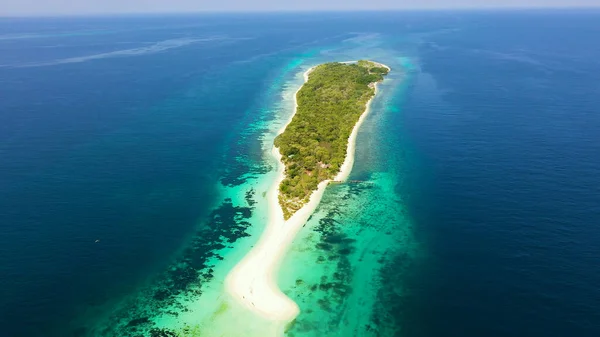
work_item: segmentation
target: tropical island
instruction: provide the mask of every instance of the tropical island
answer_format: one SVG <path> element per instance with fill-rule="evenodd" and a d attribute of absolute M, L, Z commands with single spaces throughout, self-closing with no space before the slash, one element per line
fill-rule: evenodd
<path fill-rule="evenodd" d="M 346 158 L 349 138 L 355 126 L 366 109 L 367 104 L 376 94 L 376 83 L 381 82 L 390 69 L 379 63 L 362 60 L 357 62 L 321 64 L 310 70 L 307 81 L 296 94 L 296 112 L 291 121 L 282 133 L 276 137 L 274 144 L 278 149 L 285 168 L 285 176 L 280 185 L 278 199 L 285 219 L 288 219 L 308 202 L 313 191 L 317 190 L 319 183 L 334 179 L 339 172 Z"/>
<path fill-rule="evenodd" d="M 292 119 L 275 139 L 272 154 L 280 163 L 277 179 L 267 192 L 269 207 L 268 220 L 260 240 L 229 273 L 226 279 L 226 290 L 244 307 L 277 324 L 277 329 L 284 331 L 300 312 L 299 306 L 279 289 L 274 278 L 278 265 L 295 236 L 319 204 L 328 182 L 345 180 L 352 169 L 357 131 L 369 110 L 369 105 L 377 90 L 377 85 L 390 70 L 386 65 L 368 61 L 353 61 L 340 63 L 327 63 L 311 68 L 303 74 L 305 82 L 294 96 L 296 107 Z"/>

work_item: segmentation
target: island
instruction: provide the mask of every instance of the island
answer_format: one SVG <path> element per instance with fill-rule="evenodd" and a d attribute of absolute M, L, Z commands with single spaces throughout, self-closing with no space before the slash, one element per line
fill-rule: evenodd
<path fill-rule="evenodd" d="M 305 205 L 321 182 L 336 179 L 346 158 L 350 135 L 361 116 L 366 111 L 368 102 L 375 96 L 377 83 L 382 81 L 390 69 L 384 65 L 371 61 L 361 60 L 356 62 L 332 63 L 325 63 L 311 69 L 308 75 L 308 79 L 296 94 L 296 111 L 291 121 L 282 133 L 275 138 L 274 146 L 278 149 L 285 168 L 285 176 L 279 186 L 278 200 L 286 220 Z"/>
<path fill-rule="evenodd" d="M 303 74 L 305 82 L 294 96 L 296 108 L 291 120 L 275 139 L 272 154 L 279 161 L 277 177 L 267 192 L 268 208 L 267 222 L 260 239 L 226 277 L 226 289 L 233 299 L 244 307 L 275 323 L 275 329 L 282 332 L 293 323 L 300 310 L 299 306 L 279 289 L 276 281 L 277 269 L 289 246 L 300 229 L 304 226 L 319 203 L 328 184 L 333 181 L 344 181 L 352 169 L 357 131 L 368 112 L 370 103 L 377 90 L 377 83 L 383 80 L 390 70 L 387 66 L 372 61 L 354 61 L 338 63 L 327 63 L 311 68 Z"/>

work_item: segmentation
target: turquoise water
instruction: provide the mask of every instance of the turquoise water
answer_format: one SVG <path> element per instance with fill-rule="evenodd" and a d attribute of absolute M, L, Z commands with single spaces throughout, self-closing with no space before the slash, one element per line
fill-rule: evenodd
<path fill-rule="evenodd" d="M 391 51 L 381 48 L 369 58 L 380 61 L 396 69 L 382 85 L 366 121 L 359 132 L 356 167 L 351 178 L 361 179 L 360 183 L 341 184 L 328 188 L 320 207 L 298 236 L 282 264 L 279 283 L 283 291 L 301 306 L 301 314 L 286 332 L 291 336 L 322 334 L 322 328 L 311 331 L 310 327 L 321 326 L 325 323 L 341 336 L 357 330 L 378 332 L 371 322 L 377 315 L 378 278 L 388 258 L 401 254 L 411 259 L 417 250 L 411 233 L 412 225 L 394 188 L 398 183 L 398 158 L 383 155 L 398 140 L 381 132 L 387 114 L 398 113 L 398 106 L 410 77 L 409 60 L 401 57 L 395 58 Z M 265 195 L 274 182 L 276 164 L 270 154 L 274 138 L 293 113 L 293 95 L 303 82 L 303 74 L 309 67 L 325 62 L 361 59 L 367 47 L 383 46 L 383 41 L 376 37 L 345 40 L 335 47 L 296 57 L 280 67 L 272 81 L 264 90 L 257 107 L 261 117 L 253 116 L 254 120 L 241 131 L 234 148 L 239 152 L 249 142 L 254 142 L 262 162 L 261 169 L 237 175 L 235 179 L 222 179 L 218 189 L 224 201 L 211 215 L 213 223 L 198 232 L 197 236 L 165 273 L 117 306 L 112 313 L 91 330 L 101 335 L 116 335 L 164 331 L 193 336 L 199 333 L 211 335 L 240 336 L 266 336 L 274 327 L 272 322 L 263 319 L 239 306 L 224 290 L 224 281 L 228 272 L 256 243 L 267 222 L 267 201 Z M 246 152 L 231 155 L 235 165 L 249 165 Z M 197 282 L 187 280 L 190 269 L 201 270 Z M 186 281 L 185 287 L 172 292 L 173 285 Z M 221 223 L 237 223 L 236 227 L 222 227 Z M 211 237 L 220 239 L 209 243 L 204 242 Z M 231 320 L 242 323 L 232 327 Z"/>
<path fill-rule="evenodd" d="M 304 70 L 324 62 L 369 59 L 387 64 L 394 70 L 385 80 L 358 135 L 355 165 L 348 183 L 329 186 L 320 205 L 292 243 L 276 277 L 280 287 L 301 309 L 299 317 L 285 328 L 287 336 L 537 336 L 598 336 L 597 311 L 599 274 L 594 266 L 597 259 L 599 184 L 597 96 L 598 49 L 593 43 L 600 19 L 597 12 L 526 12 L 353 13 L 222 15 L 157 17 L 0 19 L 0 113 L 0 225 L 0 322 L 5 336 L 153 336 L 270 336 L 280 334 L 279 326 L 244 309 L 223 290 L 228 271 L 255 245 L 267 221 L 266 192 L 274 182 L 276 164 L 270 154 L 273 138 L 293 113 L 293 93 L 300 87 Z"/>

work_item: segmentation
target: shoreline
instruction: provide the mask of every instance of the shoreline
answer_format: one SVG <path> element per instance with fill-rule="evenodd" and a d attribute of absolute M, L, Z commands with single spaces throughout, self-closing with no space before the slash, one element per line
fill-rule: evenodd
<path fill-rule="evenodd" d="M 343 181 L 347 179 L 351 172 L 354 162 L 354 156 L 358 131 L 369 112 L 371 103 L 377 94 L 377 83 L 374 83 L 375 94 L 365 105 L 365 109 L 354 126 L 348 140 L 346 156 L 338 174 L 334 178 L 320 182 L 317 189 L 310 195 L 309 202 L 285 221 L 278 199 L 280 182 L 285 178 L 284 171 L 285 167 L 278 149 L 273 145 L 271 153 L 277 161 L 277 177 L 267 194 L 269 214 L 266 227 L 257 244 L 232 270 L 228 275 L 225 282 L 227 292 L 248 309 L 257 313 L 266 318 L 280 323 L 279 330 L 283 333 L 286 324 L 294 319 L 300 312 L 298 305 L 283 293 L 276 283 L 276 273 L 284 255 L 297 233 L 303 226 L 319 204 L 328 184 L 333 181 Z M 305 81 L 294 94 L 294 111 L 287 123 L 283 126 L 278 135 L 284 131 L 295 115 L 298 107 L 297 94 L 307 81 L 310 73 L 317 66 L 309 68 L 303 75 Z M 379 65 L 391 70 L 388 66 L 375 62 Z M 356 61 L 347 61 L 339 63 L 351 63 Z"/>

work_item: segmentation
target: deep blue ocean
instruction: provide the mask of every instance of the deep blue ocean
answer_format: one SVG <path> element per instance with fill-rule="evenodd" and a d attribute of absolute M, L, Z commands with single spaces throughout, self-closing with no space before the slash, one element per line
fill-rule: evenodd
<path fill-rule="evenodd" d="M 600 336 L 600 14 L 599 10 L 540 10 L 536 11 L 229 14 L 46 18 L 0 18 L 0 337 L 52 337 L 85 336 L 85 322 L 105 315 L 125 297 L 151 282 L 178 257 L 221 202 L 217 183 L 235 187 L 250 175 L 261 174 L 260 128 L 247 129 L 269 116 L 268 106 L 276 101 L 283 82 L 308 65 L 343 53 L 349 44 L 359 45 L 365 56 L 380 55 L 403 64 L 403 89 L 387 92 L 395 109 L 378 124 L 384 134 L 395 134 L 393 150 L 401 160 L 395 192 L 403 199 L 419 247 L 418 258 L 408 264 L 400 254 L 381 271 L 381 295 L 386 301 L 386 319 L 399 327 L 394 337 L 473 336 L 501 337 Z M 371 150 L 365 142 L 357 148 L 363 159 Z M 385 293 L 401 282 L 405 291 Z"/>

